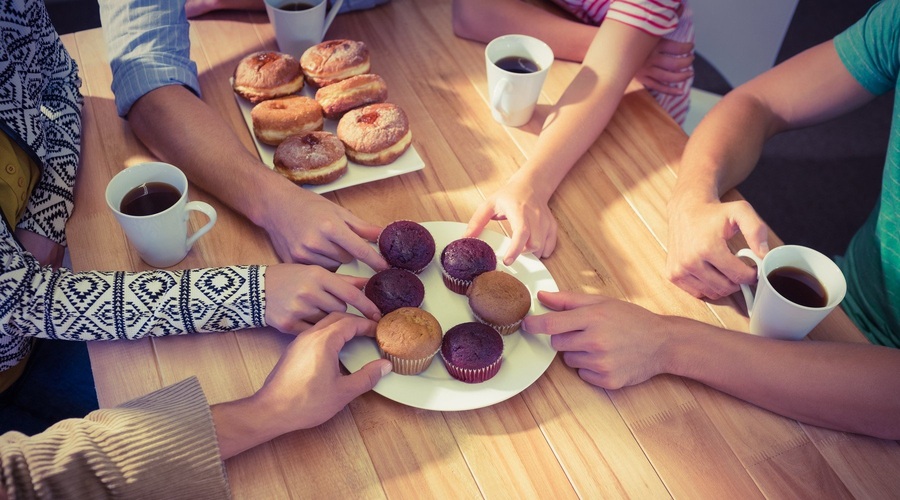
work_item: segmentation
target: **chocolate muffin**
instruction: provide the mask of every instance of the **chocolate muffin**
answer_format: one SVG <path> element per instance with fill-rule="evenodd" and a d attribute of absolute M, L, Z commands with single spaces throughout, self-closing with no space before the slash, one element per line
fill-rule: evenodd
<path fill-rule="evenodd" d="M 450 375 L 456 379 L 468 383 L 481 383 L 495 376 L 500 369 L 504 344 L 501 335 L 494 329 L 484 324 L 476 322 L 470 322 L 457 325 L 447 331 L 443 338 L 441 349 L 441 356 Z"/>
<path fill-rule="evenodd" d="M 393 365 L 393 372 L 402 375 L 416 375 L 427 369 L 440 348 L 442 337 L 442 331 L 439 323 L 435 317 L 423 309 L 410 307 L 402 307 L 391 312 L 381 318 L 376 327 L 376 342 L 382 357 L 391 361 Z"/>
<path fill-rule="evenodd" d="M 478 321 L 494 328 L 502 335 L 508 335 L 516 331 L 531 307 L 531 295 L 526 286 L 513 276 L 501 271 L 489 271 L 475 277 L 467 293 L 469 305 L 475 317 Z"/>
<path fill-rule="evenodd" d="M 485 242 L 476 238 L 463 238 L 451 242 L 443 249 L 439 260 L 444 284 L 455 293 L 465 295 L 474 278 L 482 273 L 495 270 L 497 262 L 496 256 L 492 248 Z"/>
<path fill-rule="evenodd" d="M 383 229 L 378 238 L 378 245 L 380 253 L 391 266 L 411 271 L 418 274 L 431 262 L 435 253 L 435 242 L 433 237 L 425 227 L 415 222 L 406 220 L 399 220 L 391 223 Z"/>
<path fill-rule="evenodd" d="M 364 289 L 365 294 L 378 308 L 383 315 L 387 314 L 401 307 L 418 307 L 423 303 L 425 292 L 424 283 L 413 273 L 404 269 L 390 268 L 374 274 L 367 282 Z"/>

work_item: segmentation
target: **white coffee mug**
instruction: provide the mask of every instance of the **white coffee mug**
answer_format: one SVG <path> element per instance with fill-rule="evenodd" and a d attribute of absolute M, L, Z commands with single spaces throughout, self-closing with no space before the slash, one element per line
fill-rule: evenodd
<path fill-rule="evenodd" d="M 842 301 L 846 293 L 846 281 L 840 269 L 831 259 L 817 251 L 806 247 L 793 245 L 784 245 L 770 250 L 762 260 L 747 248 L 737 251 L 736 256 L 750 258 L 756 262 L 758 279 L 755 296 L 748 285 L 741 285 L 750 318 L 750 333 L 762 336 L 781 339 L 798 340 L 804 337 Z M 821 304 L 809 305 L 801 305 L 785 297 L 786 291 L 779 292 L 774 287 L 770 275 L 778 269 L 782 273 L 789 271 L 801 275 L 790 268 L 798 269 L 812 276 L 819 284 L 826 297 Z"/>
<path fill-rule="evenodd" d="M 172 266 L 183 260 L 195 242 L 212 228 L 217 219 L 216 210 L 207 203 L 199 201 L 188 202 L 188 182 L 182 171 L 173 165 L 160 162 L 150 162 L 133 165 L 121 171 L 113 177 L 106 189 L 106 201 L 124 230 L 128 239 L 137 250 L 142 260 L 153 267 L 167 267 Z M 175 189 L 177 198 L 171 206 L 149 215 L 132 215 L 123 212 L 122 200 L 133 190 L 149 183 L 158 183 L 167 184 Z M 207 223 L 188 237 L 188 225 L 189 213 L 195 210 L 206 215 L 209 219 Z"/>
<path fill-rule="evenodd" d="M 530 120 L 539 98 L 540 92 L 554 58 L 552 50 L 547 44 L 540 40 L 526 35 L 512 34 L 496 38 L 489 43 L 485 50 L 489 98 L 493 118 L 504 125 L 517 127 L 525 124 Z M 498 67 L 498 63 L 508 58 L 523 58 L 535 66 L 521 70 L 526 72 L 512 71 Z"/>
<path fill-rule="evenodd" d="M 327 7 L 327 0 L 264 0 L 269 20 L 274 29 L 277 43 L 280 51 L 287 53 L 299 59 L 306 49 L 323 41 L 325 34 L 332 23 L 344 0 L 335 0 L 329 11 Z"/>

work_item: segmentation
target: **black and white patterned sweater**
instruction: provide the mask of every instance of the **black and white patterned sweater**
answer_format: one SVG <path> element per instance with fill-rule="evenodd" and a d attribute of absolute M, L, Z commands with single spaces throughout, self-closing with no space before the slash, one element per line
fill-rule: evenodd
<path fill-rule="evenodd" d="M 14 366 L 29 352 L 32 337 L 81 341 L 124 339 L 203 332 L 227 331 L 264 326 L 263 266 L 240 266 L 180 271 L 114 272 L 73 272 L 44 268 L 18 244 L 7 224 L 0 224 L 0 372 Z M 36 161 L 42 172 L 19 226 L 65 245 L 65 225 L 73 208 L 73 189 L 79 162 L 82 102 L 77 66 L 63 47 L 41 0 L 8 0 L 0 4 L 0 127 Z"/>

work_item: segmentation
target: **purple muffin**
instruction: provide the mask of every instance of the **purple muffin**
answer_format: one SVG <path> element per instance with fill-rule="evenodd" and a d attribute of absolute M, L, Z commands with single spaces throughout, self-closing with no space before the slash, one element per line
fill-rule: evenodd
<path fill-rule="evenodd" d="M 423 302 L 425 291 L 422 281 L 413 273 L 404 269 L 390 268 L 374 274 L 366 284 L 364 290 L 365 295 L 373 302 L 383 315 L 387 314 L 401 307 L 419 307 Z"/>
<path fill-rule="evenodd" d="M 481 383 L 495 376 L 500 369 L 504 344 L 501 335 L 494 329 L 479 322 L 467 322 L 455 326 L 446 332 L 443 338 L 440 352 L 450 376 L 467 383 Z"/>
<path fill-rule="evenodd" d="M 474 278 L 482 273 L 495 270 L 497 262 L 496 256 L 492 248 L 485 242 L 476 238 L 463 238 L 451 242 L 443 249 L 440 258 L 440 264 L 443 281 L 447 288 L 458 294 L 465 295 Z"/>
<path fill-rule="evenodd" d="M 431 262 L 435 253 L 435 242 L 433 237 L 427 229 L 416 222 L 405 220 L 399 220 L 391 223 L 383 229 L 378 238 L 378 245 L 380 253 L 391 266 L 419 273 Z"/>

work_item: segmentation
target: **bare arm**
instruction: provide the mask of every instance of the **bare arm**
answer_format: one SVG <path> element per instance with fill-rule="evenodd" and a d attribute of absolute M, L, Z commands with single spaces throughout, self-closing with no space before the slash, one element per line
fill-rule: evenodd
<path fill-rule="evenodd" d="M 263 164 L 243 146 L 230 128 L 214 110 L 184 87 L 170 84 L 153 90 L 137 100 L 127 116 L 136 136 L 158 156 L 182 168 L 192 180 L 267 231 L 279 256 L 286 262 L 296 261 L 335 269 L 342 263 L 358 258 L 375 269 L 384 269 L 387 264 L 366 240 L 374 241 L 381 229 L 324 198 L 298 187 Z M 301 223 L 315 219 L 316 224 Z"/>
<path fill-rule="evenodd" d="M 740 283 L 751 283 L 756 272 L 732 255 L 725 243 L 740 231 L 758 256 L 767 252 L 767 227 L 747 202 L 719 203 L 720 196 L 747 177 L 755 167 L 766 140 L 781 131 L 822 122 L 855 108 L 874 98 L 849 73 L 839 59 L 833 44 L 829 41 L 806 51 L 731 92 L 702 121 L 688 142 L 682 160 L 674 192 L 669 204 L 669 223 L 667 272 L 674 283 L 697 297 L 717 298 L 737 291 Z"/>
<path fill-rule="evenodd" d="M 815 425 L 890 439 L 900 438 L 900 357 L 900 350 L 873 345 L 814 341 L 793 341 L 775 340 L 727 330 L 686 318 L 656 315 L 637 305 L 608 297 L 565 292 L 551 293 L 539 292 L 540 301 L 555 312 L 525 318 L 523 325 L 528 332 L 550 334 L 552 346 L 561 352 L 566 364 L 577 369 L 582 379 L 600 387 L 615 389 L 640 383 L 658 374 L 669 373 L 693 379 L 782 415 Z"/>

